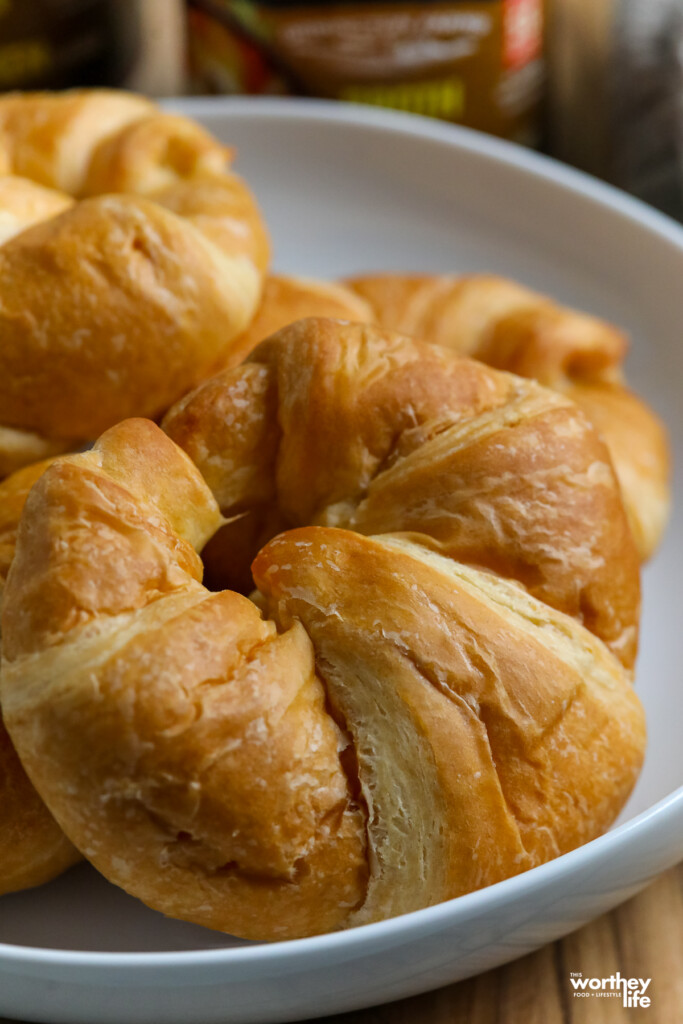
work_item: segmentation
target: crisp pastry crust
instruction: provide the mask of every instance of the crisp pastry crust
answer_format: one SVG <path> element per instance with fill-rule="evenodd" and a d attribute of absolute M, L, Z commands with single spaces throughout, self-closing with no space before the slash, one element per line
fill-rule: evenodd
<path fill-rule="evenodd" d="M 374 318 L 383 326 L 453 349 L 507 371 L 537 380 L 570 396 L 597 426 L 609 449 L 621 486 L 634 537 L 644 560 L 654 552 L 665 528 L 669 509 L 669 458 L 666 431 L 654 411 L 624 386 L 622 365 L 628 345 L 622 332 L 597 318 L 571 310 L 511 281 L 490 275 L 440 276 L 385 274 L 355 278 L 345 283 L 371 306 Z"/>
<path fill-rule="evenodd" d="M 25 503 L 30 490 L 54 459 L 48 458 L 17 470 L 0 483 L 0 606 L 5 584 L 14 555 L 17 531 Z"/>
<path fill-rule="evenodd" d="M 0 895 L 35 887 L 51 880 L 81 859 L 81 855 L 67 838 L 28 778 L 0 715 L 0 818 L 2 825 L 0 832 Z"/>
<path fill-rule="evenodd" d="M 195 551 L 223 520 L 211 494 L 188 459 L 152 422 L 127 421 L 106 433 L 92 452 L 67 457 L 49 468 L 29 496 L 8 581 L 3 620 L 2 702 L 8 726 L 32 781 L 69 836 L 105 875 L 165 912 L 244 934 L 298 935 L 338 927 L 363 895 L 366 873 L 364 823 L 339 759 L 346 740 L 325 707 L 325 693 L 315 671 L 312 645 L 299 624 L 280 634 L 247 598 L 228 592 L 212 595 L 201 586 L 201 562 Z"/>
<path fill-rule="evenodd" d="M 10 471 L 40 455 L 77 446 L 132 413 L 157 417 L 174 401 L 215 369 L 256 312 L 269 255 L 268 236 L 253 196 L 229 165 L 231 153 L 191 120 L 162 113 L 144 98 L 104 90 L 86 90 L 56 94 L 16 94 L 0 99 L 0 167 L 8 176 L 0 180 L 0 375 L 0 472 Z"/>
<path fill-rule="evenodd" d="M 607 451 L 587 419 L 571 401 L 528 380 L 495 371 L 456 353 L 377 328 L 313 319 L 293 324 L 259 346 L 244 364 L 207 381 L 168 412 L 163 428 L 196 461 L 229 522 L 203 553 L 211 585 L 251 589 L 250 564 L 261 546 L 278 531 L 310 523 L 342 527 L 366 534 L 396 532 L 421 535 L 421 541 L 448 556 L 517 580 L 549 605 L 577 618 L 609 645 L 629 669 L 635 658 L 639 609 L 638 560 Z"/>
<path fill-rule="evenodd" d="M 188 457 L 152 423 L 134 419 L 109 430 L 89 453 L 57 459 L 28 495 L 8 582 L 3 617 L 2 697 L 6 723 L 29 777 L 68 836 L 104 875 L 162 912 L 251 938 L 288 938 L 373 921 L 438 902 L 526 869 L 597 835 L 614 819 L 636 779 L 644 747 L 643 715 L 625 666 L 578 619 L 549 607 L 518 583 L 431 551 L 424 535 L 367 537 L 347 529 L 310 526 L 283 533 L 261 550 L 253 566 L 259 605 L 234 592 L 209 593 L 201 583 L 200 547 L 223 522 L 217 503 Z M 433 348 L 432 383 L 438 407 L 460 406 L 463 422 L 509 400 L 515 380 Z M 359 357 L 366 385 L 389 386 L 392 369 L 417 379 L 414 342 L 362 337 L 361 353 L 338 324 L 313 322 L 298 327 L 312 339 L 343 334 L 337 350 L 340 394 L 351 384 L 345 373 Z M 396 426 L 374 407 L 372 420 L 348 409 L 345 427 L 362 424 L 366 466 L 385 457 L 378 443 Z M 358 434 L 334 451 L 340 482 L 346 484 Z M 413 388 L 412 442 L 428 427 L 418 401 L 426 376 Z M 302 480 L 301 501 L 316 500 Z"/>
<path fill-rule="evenodd" d="M 17 755 L 0 715 L 0 895 L 42 884 L 55 876 L 80 859 L 80 855 L 63 833 L 30 782 Z M 31 488 L 53 460 L 46 460 L 18 471 L 0 483 L 0 608 L 5 583 L 14 554 L 18 526 L 26 499 Z"/>
<path fill-rule="evenodd" d="M 72 90 L 60 93 L 40 92 L 6 94 L 0 103 L 0 169 L 3 174 L 16 174 L 48 187 L 58 189 L 73 196 L 81 196 L 86 181 L 92 153 L 107 136 L 117 133 L 127 125 L 152 114 L 156 109 L 154 103 L 140 96 L 115 90 L 93 89 L 89 90 Z"/>
<path fill-rule="evenodd" d="M 642 558 L 646 560 L 654 554 L 661 540 L 668 521 L 671 501 L 670 486 L 670 455 L 667 431 L 660 419 L 640 397 L 624 386 L 607 382 L 577 381 L 566 386 L 565 394 L 577 403 L 601 434 L 609 450 L 621 486 L 623 499 L 636 544 Z"/>
<path fill-rule="evenodd" d="M 343 530 L 309 527 L 283 533 L 257 555 L 253 576 L 263 594 L 265 611 L 283 628 L 300 621 L 313 641 L 318 669 L 332 706 L 351 732 L 368 819 L 371 872 L 365 901 L 347 924 L 366 923 L 466 893 L 542 863 L 600 834 L 622 807 L 639 771 L 644 741 L 643 712 L 619 662 L 584 627 L 529 596 L 520 586 L 441 557 L 420 545 L 393 537 L 364 537 Z"/>
<path fill-rule="evenodd" d="M 653 550 L 667 514 L 666 443 L 660 423 L 622 383 L 623 336 L 608 325 L 561 308 L 509 282 L 491 278 L 368 278 L 341 285 L 267 274 L 270 244 L 254 197 L 230 168 L 230 152 L 198 126 L 134 95 L 87 90 L 0 97 L 0 479 L 0 551 L 2 634 L 0 746 L 0 894 L 42 883 L 85 855 L 110 880 L 167 914 L 251 938 L 288 938 L 357 925 L 426 906 L 526 870 L 600 834 L 619 813 L 638 775 L 646 739 L 642 710 L 630 684 L 637 647 L 639 601 L 638 554 Z M 589 419 L 612 451 L 631 519 L 631 533 L 607 450 Z M 92 452 L 52 459 L 104 431 Z M 555 389 L 462 358 L 461 351 Z M 183 394 L 159 427 L 136 415 L 159 417 Z M 387 324 L 443 347 L 407 339 Z"/>
<path fill-rule="evenodd" d="M 348 288 L 342 285 L 308 278 L 279 275 L 271 275 L 266 278 L 261 303 L 255 317 L 246 330 L 232 345 L 227 358 L 222 360 L 222 369 L 238 365 L 261 341 L 299 319 L 310 317 L 327 317 L 369 324 L 374 321 L 374 314 L 370 305 Z"/>

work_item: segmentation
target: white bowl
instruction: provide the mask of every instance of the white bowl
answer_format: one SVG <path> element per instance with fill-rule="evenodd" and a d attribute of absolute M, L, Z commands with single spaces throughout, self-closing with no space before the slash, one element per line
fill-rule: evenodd
<path fill-rule="evenodd" d="M 655 875 L 683 858 L 683 688 L 679 682 L 683 635 L 677 616 L 683 568 L 682 503 L 679 499 L 664 547 L 646 571 L 642 645 L 637 684 L 648 714 L 650 742 L 644 773 L 619 825 L 608 834 L 542 867 L 457 900 L 386 922 L 317 938 L 270 945 L 245 943 L 154 914 L 82 865 L 42 889 L 2 898 L 0 908 L 0 1014 L 47 1022 L 246 1024 L 298 1020 L 400 998 L 446 984 L 510 960 L 564 934 L 634 894 Z M 238 164 L 261 200 L 275 243 L 277 269 L 325 277 L 378 269 L 500 272 L 623 325 L 633 333 L 630 379 L 665 416 L 679 451 L 683 451 L 681 314 L 683 309 L 683 229 L 638 202 L 551 161 L 478 134 L 410 116 L 351 106 L 295 101 L 198 100 L 176 102 L 173 107 L 196 117 L 239 150 Z"/>

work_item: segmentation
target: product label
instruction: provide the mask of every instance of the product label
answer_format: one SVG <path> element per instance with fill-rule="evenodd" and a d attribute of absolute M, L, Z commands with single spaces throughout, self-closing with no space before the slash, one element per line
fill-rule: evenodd
<path fill-rule="evenodd" d="M 341 99 L 395 108 L 461 123 L 510 138 L 527 139 L 532 134 L 539 96 L 542 13 L 542 0 L 464 0 L 460 2 L 330 2 L 326 3 L 254 2 L 247 0 L 194 0 L 190 22 L 193 69 L 200 84 L 216 91 L 281 92 Z"/>
<path fill-rule="evenodd" d="M 505 0 L 504 9 L 504 47 L 503 56 L 505 64 L 509 67 L 520 67 L 539 57 L 541 53 L 543 24 L 541 0 Z"/>

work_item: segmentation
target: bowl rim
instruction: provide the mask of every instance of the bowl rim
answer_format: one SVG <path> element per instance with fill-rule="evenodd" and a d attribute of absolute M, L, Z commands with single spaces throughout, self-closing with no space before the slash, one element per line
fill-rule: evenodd
<path fill-rule="evenodd" d="M 263 96 L 181 96 L 162 99 L 158 104 L 166 111 L 200 119 L 228 116 L 237 120 L 286 120 L 319 123 L 326 127 L 332 122 L 347 126 L 372 128 L 391 134 L 428 139 L 526 172 L 533 177 L 562 186 L 568 191 L 588 199 L 654 231 L 661 237 L 683 249 L 683 224 L 638 198 L 579 169 L 570 166 L 553 157 L 478 130 L 416 114 L 358 103 L 311 98 Z"/>
<path fill-rule="evenodd" d="M 197 966 L 241 966 L 254 962 L 262 966 L 300 958 L 323 957 L 352 948 L 356 957 L 393 937 L 405 943 L 454 920 L 454 915 L 466 918 L 526 899 L 538 886 L 553 886 L 562 879 L 570 879 L 591 867 L 596 857 L 603 861 L 615 856 L 633 840 L 683 814 L 683 784 L 634 817 L 580 847 L 518 875 L 448 901 L 387 920 L 307 938 L 239 946 L 157 952 L 127 952 L 68 950 L 0 942 L 0 963 L 15 966 L 30 963 L 37 966 L 74 969 L 105 968 L 125 972 L 165 968 L 172 972 Z M 286 120 L 369 128 L 400 136 L 427 139 L 527 174 L 607 209 L 644 228 L 683 251 L 683 226 L 636 198 L 552 158 L 468 128 L 397 111 L 337 101 L 311 99 L 260 97 L 174 97 L 161 102 L 163 109 L 205 119 L 227 116 L 236 120 Z"/>

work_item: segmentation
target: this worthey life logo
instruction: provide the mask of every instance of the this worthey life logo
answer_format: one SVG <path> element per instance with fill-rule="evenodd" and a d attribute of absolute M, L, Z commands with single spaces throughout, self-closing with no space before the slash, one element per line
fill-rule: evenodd
<path fill-rule="evenodd" d="M 579 972 L 570 972 L 570 983 L 575 997 L 583 997 L 622 998 L 623 1006 L 628 1008 L 639 1007 L 649 1007 L 651 1002 L 650 995 L 647 991 L 651 983 L 651 979 L 625 978 L 618 972 L 607 978 L 597 978 L 585 977 Z"/>

